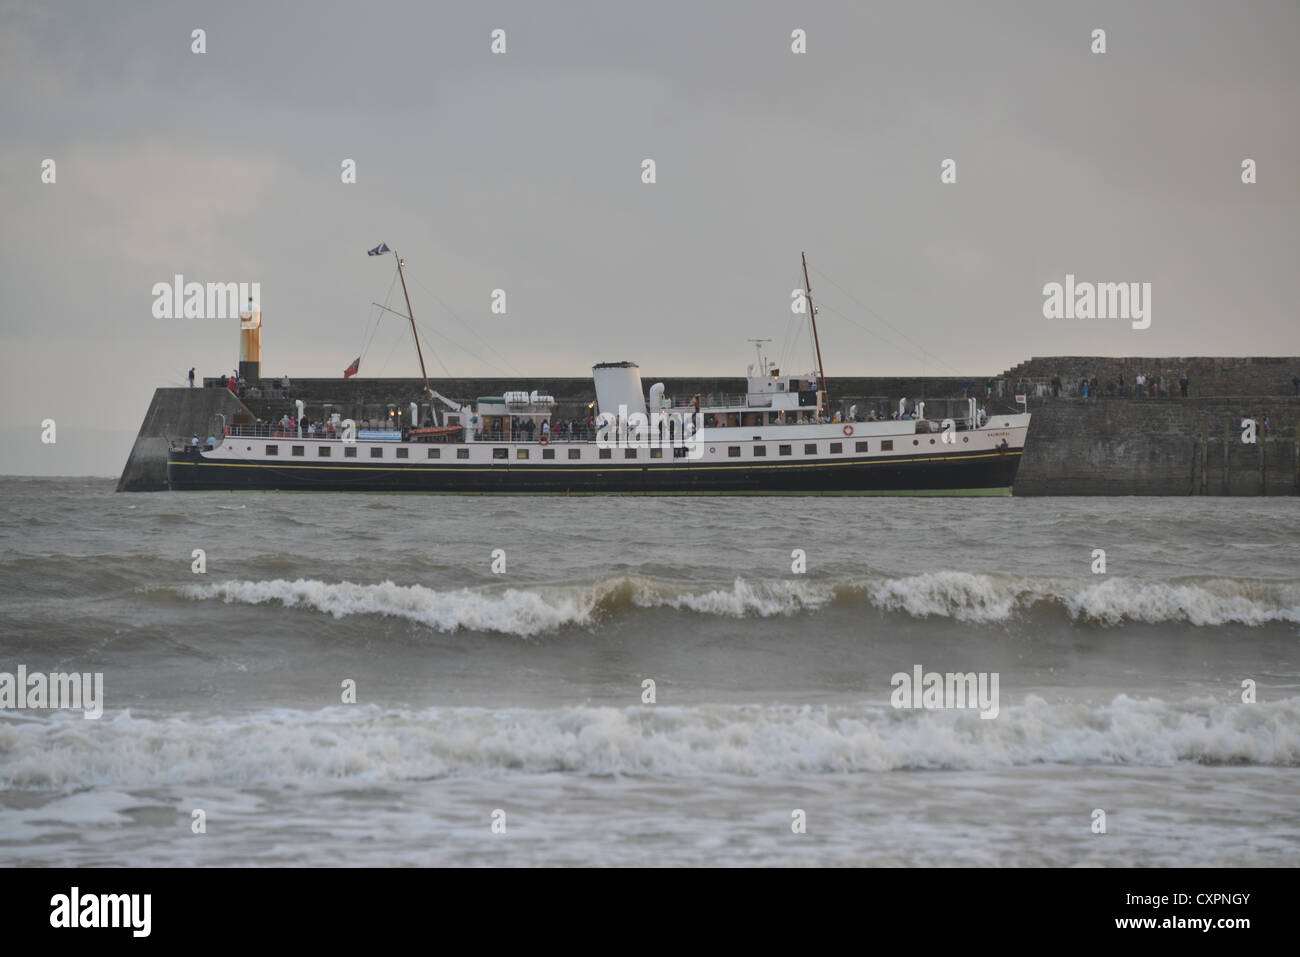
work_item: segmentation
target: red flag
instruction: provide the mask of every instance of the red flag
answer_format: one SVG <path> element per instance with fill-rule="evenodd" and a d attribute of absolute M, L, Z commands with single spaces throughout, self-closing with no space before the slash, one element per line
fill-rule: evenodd
<path fill-rule="evenodd" d="M 348 378 L 358 373 L 360 359 L 358 356 L 347 368 L 344 373 L 344 379 Z"/>

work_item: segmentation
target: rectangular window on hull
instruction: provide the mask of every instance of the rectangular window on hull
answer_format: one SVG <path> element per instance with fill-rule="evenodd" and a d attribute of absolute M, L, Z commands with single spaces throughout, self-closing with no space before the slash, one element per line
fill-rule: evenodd
<path fill-rule="evenodd" d="M 544 460 L 549 459 L 555 459 L 555 450 L 550 448 L 542 449 L 542 456 Z"/>
<path fill-rule="evenodd" d="M 396 449 L 396 457 L 400 459 L 405 459 L 409 457 L 409 449 L 404 447 L 400 447 Z"/>
<path fill-rule="evenodd" d="M 612 449 L 598 449 L 598 457 L 601 459 L 610 459 L 612 456 Z"/>
<path fill-rule="evenodd" d="M 492 451 L 493 459 L 503 460 L 508 458 L 508 450 L 504 448 L 494 448 Z"/>
<path fill-rule="evenodd" d="M 318 446 L 318 457 L 330 457 L 331 453 L 331 447 L 327 445 Z"/>
<path fill-rule="evenodd" d="M 268 456 L 274 456 L 278 455 L 278 445 L 265 445 L 265 454 Z"/>
<path fill-rule="evenodd" d="M 383 458 L 383 447 L 371 447 L 369 451 L 370 451 L 370 458 Z"/>
<path fill-rule="evenodd" d="M 753 449 L 753 456 L 765 457 L 767 451 L 766 446 L 756 445 Z"/>
<path fill-rule="evenodd" d="M 344 446 L 344 457 L 353 458 L 357 458 L 357 450 L 355 446 Z"/>
<path fill-rule="evenodd" d="M 304 446 L 294 445 L 291 451 L 293 456 L 298 456 L 300 457 L 305 455 L 305 450 Z"/>
<path fill-rule="evenodd" d="M 869 451 L 869 443 L 866 441 L 857 441 L 855 444 L 855 452 L 865 452 Z"/>
<path fill-rule="evenodd" d="M 457 459 L 467 459 L 470 457 L 469 453 L 469 449 L 465 448 L 457 449 Z"/>
<path fill-rule="evenodd" d="M 581 458 L 581 449 L 571 448 L 566 451 L 568 451 L 568 458 L 571 460 L 576 460 Z"/>
<path fill-rule="evenodd" d="M 792 445 L 779 445 L 778 448 L 779 455 L 784 456 L 788 456 L 792 454 Z"/>
<path fill-rule="evenodd" d="M 440 459 L 440 448 L 429 448 L 427 451 L 427 459 Z"/>
<path fill-rule="evenodd" d="M 741 453 L 741 450 L 739 446 L 728 446 L 728 457 L 740 457 Z"/>
<path fill-rule="evenodd" d="M 520 460 L 527 460 L 529 457 L 529 449 L 520 448 L 516 450 L 516 458 Z"/>
<path fill-rule="evenodd" d="M 817 455 L 817 447 L 815 443 L 808 443 L 804 445 L 804 453 L 807 455 Z"/>
<path fill-rule="evenodd" d="M 843 444 L 840 442 L 830 442 L 829 450 L 831 454 L 838 454 L 843 452 Z"/>
<path fill-rule="evenodd" d="M 881 440 L 881 451 L 891 451 L 893 448 L 893 440 Z"/>
<path fill-rule="evenodd" d="M 625 453 L 625 459 L 633 459 L 637 458 L 637 454 L 638 450 L 634 448 L 624 449 Z"/>
<path fill-rule="evenodd" d="M 663 448 L 650 448 L 650 456 L 652 459 L 659 458 L 663 457 Z"/>

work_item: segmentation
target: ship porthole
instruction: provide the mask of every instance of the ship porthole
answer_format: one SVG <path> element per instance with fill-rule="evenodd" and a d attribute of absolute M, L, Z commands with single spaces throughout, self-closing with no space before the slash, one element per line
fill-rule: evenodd
<path fill-rule="evenodd" d="M 930 444 L 935 444 L 935 439 L 933 438 L 932 437 L 929 441 Z"/>
<path fill-rule="evenodd" d="M 919 441 L 918 439 L 914 439 L 913 442 L 914 446 L 917 445 L 919 445 Z"/>
<path fill-rule="evenodd" d="M 968 436 L 964 436 L 966 437 L 963 437 L 963 442 L 966 443 L 969 441 L 969 437 Z"/>

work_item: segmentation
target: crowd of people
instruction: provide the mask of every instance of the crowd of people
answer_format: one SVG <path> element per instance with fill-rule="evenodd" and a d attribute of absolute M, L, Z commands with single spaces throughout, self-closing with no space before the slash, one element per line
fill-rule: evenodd
<path fill-rule="evenodd" d="M 1159 376 L 1140 371 L 1134 378 L 1134 395 L 1140 399 L 1169 396 L 1171 387 Z M 1075 394 L 1086 400 L 1100 398 L 1103 393 L 1103 386 L 1098 377 L 1085 375 L 1077 384 Z M 1127 395 L 1126 379 L 1122 374 L 1116 376 L 1114 383 L 1105 385 L 1105 394 L 1123 398 Z M 1189 398 L 1190 380 L 1185 371 L 1176 382 L 1181 398 Z M 1052 378 L 1050 385 L 1051 395 L 1058 399 L 1066 389 L 1059 374 Z"/>
<path fill-rule="evenodd" d="M 593 417 L 582 419 L 558 420 L 554 422 L 543 420 L 540 426 L 532 419 L 521 420 L 517 418 L 511 418 L 508 441 L 535 441 L 544 438 L 547 442 L 592 441 L 596 436 L 597 426 Z M 476 438 L 480 440 L 500 441 L 507 440 L 501 422 L 497 418 L 490 428 L 477 431 Z"/>

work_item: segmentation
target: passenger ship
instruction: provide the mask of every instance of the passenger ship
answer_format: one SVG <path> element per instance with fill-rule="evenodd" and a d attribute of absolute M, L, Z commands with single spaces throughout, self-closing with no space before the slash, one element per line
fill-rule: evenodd
<path fill-rule="evenodd" d="M 601 431 L 574 434 L 551 425 L 553 397 L 537 393 L 510 392 L 460 404 L 426 387 L 433 427 L 398 430 L 355 430 L 337 419 L 328 434 L 230 428 L 210 446 L 172 446 L 166 473 L 172 490 L 279 490 L 472 493 L 631 494 L 1011 495 L 1031 416 L 1025 412 L 981 416 L 973 399 L 961 418 L 926 419 L 922 402 L 900 419 L 864 422 L 851 412 L 832 415 L 822 364 L 806 261 L 804 273 L 818 372 L 785 376 L 762 360 L 748 369 L 745 395 L 666 396 L 663 384 L 653 384 L 647 397 L 635 362 L 600 363 L 592 368 Z"/>

